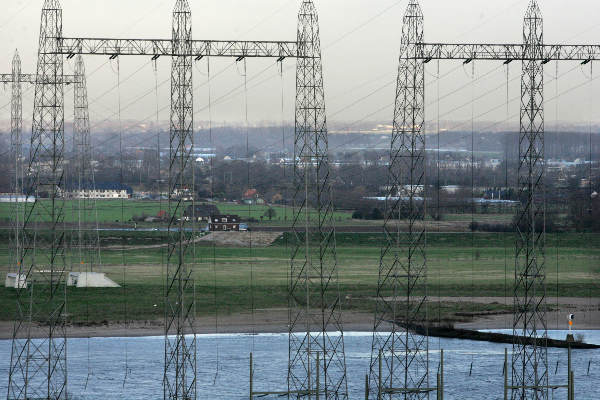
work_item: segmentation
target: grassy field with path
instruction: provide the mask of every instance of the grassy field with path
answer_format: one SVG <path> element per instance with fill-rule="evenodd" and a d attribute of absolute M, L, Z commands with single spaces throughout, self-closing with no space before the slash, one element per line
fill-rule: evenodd
<path fill-rule="evenodd" d="M 287 289 L 290 249 L 290 235 L 284 235 L 271 246 L 264 248 L 231 248 L 197 244 L 194 271 L 198 315 L 226 314 L 250 312 L 251 296 L 257 309 L 287 307 Z M 512 297 L 512 283 L 514 279 L 514 237 L 509 234 L 465 234 L 428 234 L 428 291 L 430 296 L 465 296 Z M 154 319 L 163 317 L 163 289 L 165 248 L 155 248 L 128 250 L 106 249 L 102 250 L 102 265 L 98 268 L 123 287 L 111 289 L 68 289 L 68 306 L 70 318 L 78 322 L 93 322 Z M 600 234 L 547 234 L 546 263 L 547 296 L 592 298 L 600 296 Z M 382 234 L 362 234 L 340 233 L 337 237 L 340 292 L 346 309 L 369 311 L 373 309 L 377 285 L 380 248 L 383 238 Z M 0 288 L 0 320 L 10 320 L 15 312 L 15 290 Z M 444 305 L 444 315 L 460 311 L 492 311 L 507 308 L 497 305 L 455 305 Z M 5 243 L 1 248 L 0 263 L 5 271 L 10 269 L 8 249 Z M 149 235 L 153 243 L 164 241 L 159 232 L 127 233 L 127 235 Z M 133 240 L 137 244 L 147 242 L 142 236 Z M 113 233 L 113 240 L 118 240 L 118 233 Z"/>

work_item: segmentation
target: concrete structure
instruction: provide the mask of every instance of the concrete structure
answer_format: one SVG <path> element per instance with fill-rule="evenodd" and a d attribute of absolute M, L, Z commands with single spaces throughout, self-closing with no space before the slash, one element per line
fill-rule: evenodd
<path fill-rule="evenodd" d="M 88 287 L 92 287 L 101 288 L 112 287 L 115 288 L 121 286 L 105 276 L 105 273 L 91 272 L 71 272 L 68 277 L 67 286 L 74 286 L 79 288 Z"/>
<path fill-rule="evenodd" d="M 20 289 L 23 288 L 27 288 L 28 286 L 26 278 L 26 275 L 14 273 L 8 273 L 6 276 L 5 283 L 5 287 L 10 288 Z"/>

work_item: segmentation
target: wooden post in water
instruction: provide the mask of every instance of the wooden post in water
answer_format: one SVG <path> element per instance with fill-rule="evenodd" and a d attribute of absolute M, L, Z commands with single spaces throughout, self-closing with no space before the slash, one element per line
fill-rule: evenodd
<path fill-rule="evenodd" d="M 575 400 L 574 392 L 574 373 L 575 372 L 571 371 L 570 376 L 570 382 L 571 396 L 571 400 Z"/>
<path fill-rule="evenodd" d="M 588 361 L 587 375 L 588 377 L 590 373 L 591 361 L 591 360 Z"/>
<path fill-rule="evenodd" d="M 441 349 L 441 365 L 440 378 L 440 382 L 438 386 L 438 392 L 440 395 L 440 400 L 444 400 L 444 351 L 445 350 Z"/>
<path fill-rule="evenodd" d="M 319 400 L 320 396 L 320 353 L 317 352 L 316 365 L 316 400 Z"/>
<path fill-rule="evenodd" d="M 378 393 L 377 398 L 378 400 L 382 400 L 382 351 L 380 348 L 379 352 L 378 365 Z"/>
<path fill-rule="evenodd" d="M 508 360 L 507 352 L 507 348 L 505 348 L 504 370 L 504 400 L 508 400 L 508 363 L 507 358 Z"/>
<path fill-rule="evenodd" d="M 250 362 L 249 360 L 250 366 L 249 386 L 250 388 L 250 400 L 253 400 L 253 359 L 253 355 L 254 354 L 250 353 Z"/>
<path fill-rule="evenodd" d="M 365 400 L 369 400 L 369 377 L 367 373 L 365 376 Z"/>
<path fill-rule="evenodd" d="M 567 375 L 568 381 L 568 400 L 574 400 L 573 380 L 572 363 L 572 356 L 571 343 L 574 341 L 573 336 L 570 332 L 567 336 L 568 350 L 568 377 Z"/>

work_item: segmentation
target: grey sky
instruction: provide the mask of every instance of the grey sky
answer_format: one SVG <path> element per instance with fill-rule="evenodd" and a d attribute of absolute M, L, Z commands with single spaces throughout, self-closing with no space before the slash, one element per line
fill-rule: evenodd
<path fill-rule="evenodd" d="M 332 125 L 340 129 L 360 126 L 362 121 L 389 123 L 391 119 L 402 17 L 408 0 L 315 0 L 320 14 L 328 114 Z M 517 43 L 521 41 L 522 19 L 528 0 L 421 0 L 425 18 L 425 37 L 427 42 L 482 42 Z M 296 14 L 301 0 L 190 0 L 193 16 L 193 35 L 195 39 L 237 39 L 296 40 Z M 65 36 L 166 38 L 170 36 L 171 10 L 175 0 L 62 0 Z M 501 63 L 483 62 L 475 64 L 475 76 L 487 75 L 470 85 L 471 66 L 443 62 L 440 66 L 441 74 L 449 73 L 439 84 L 441 119 L 445 121 L 469 121 L 473 112 L 479 124 L 506 120 L 506 71 Z M 545 42 L 550 43 L 600 43 L 600 3 L 596 0 L 540 0 L 545 26 Z M 0 66 L 8 72 L 14 48 L 18 48 L 22 58 L 24 71 L 34 71 L 41 0 L 4 0 L 0 21 Z M 122 57 L 120 62 L 122 119 L 155 120 L 156 101 L 152 65 L 145 57 Z M 585 84 L 589 77 L 590 67 L 580 67 L 575 63 L 562 63 L 559 68 L 559 92 L 569 91 L 558 98 L 558 118 L 563 121 L 585 125 L 600 106 L 599 83 Z M 248 114 L 251 123 L 281 120 L 281 80 L 273 60 L 248 60 Z M 212 118 L 215 123 L 244 121 L 244 90 L 236 90 L 243 82 L 244 64 L 227 59 L 212 59 L 211 66 L 213 76 L 223 70 L 211 83 Z M 86 58 L 92 124 L 116 119 L 118 90 L 110 90 L 117 83 L 116 62 L 108 63 L 106 57 L 91 56 Z M 199 125 L 208 118 L 208 90 L 205 59 L 195 64 L 195 98 L 196 120 Z M 168 119 L 170 61 L 164 57 L 158 64 L 159 94 L 160 120 Z M 284 119 L 293 119 L 295 71 L 292 59 L 284 63 Z M 427 119 L 435 121 L 437 114 L 437 61 L 427 65 Z M 556 66 L 551 62 L 546 69 L 547 124 L 556 120 Z M 509 73 L 509 98 L 516 99 L 519 93 L 519 64 L 512 63 Z M 513 122 L 518 119 L 518 99 L 509 104 L 508 115 Z M 25 94 L 25 118 L 30 116 L 32 90 Z M 1 107 L 8 103 L 10 90 L 0 90 Z M 0 110 L 0 119 L 7 119 L 9 110 L 6 106 Z M 66 119 L 71 119 L 70 97 L 67 97 Z M 449 128 L 461 128 L 461 122 L 447 122 Z M 590 101 L 592 88 L 597 92 L 595 103 Z M 471 98 L 478 99 L 472 110 Z M 66 64 L 67 71 L 73 64 Z M 600 76 L 600 70 L 592 76 Z"/>

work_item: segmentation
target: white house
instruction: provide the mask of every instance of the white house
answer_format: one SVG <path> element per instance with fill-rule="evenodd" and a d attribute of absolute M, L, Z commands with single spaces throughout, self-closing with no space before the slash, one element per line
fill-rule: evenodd
<path fill-rule="evenodd" d="M 99 183 L 97 184 L 84 184 L 78 187 L 72 187 L 65 191 L 65 198 L 82 199 L 130 199 L 131 189 L 126 186 L 116 183 Z"/>
<path fill-rule="evenodd" d="M 105 189 L 107 190 L 97 189 L 90 190 L 77 190 L 69 193 L 68 197 L 76 199 L 128 199 L 129 197 L 127 190 L 113 190 Z"/>

